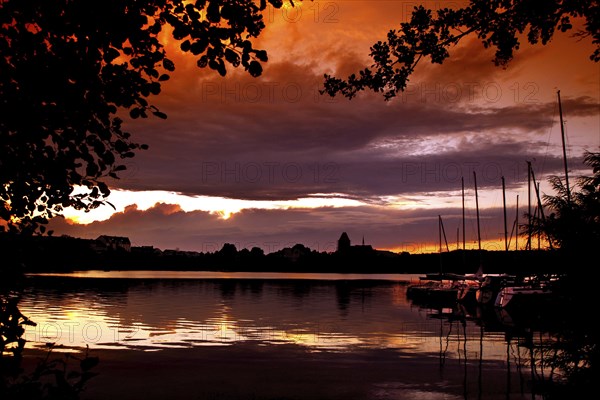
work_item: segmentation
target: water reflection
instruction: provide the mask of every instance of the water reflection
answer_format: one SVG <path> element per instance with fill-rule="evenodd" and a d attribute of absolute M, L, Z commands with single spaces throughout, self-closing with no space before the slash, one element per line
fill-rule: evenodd
<path fill-rule="evenodd" d="M 469 397 L 467 379 L 470 374 L 467 367 L 469 360 L 477 362 L 477 399 L 482 398 L 483 388 L 489 389 L 491 384 L 498 384 L 497 379 L 488 380 L 485 375 L 490 371 L 489 360 L 500 360 L 503 354 L 498 351 L 504 348 L 504 364 L 506 380 L 504 389 L 505 399 L 513 398 L 515 390 L 522 395 L 529 392 L 532 398 L 553 399 L 580 398 L 576 393 L 585 393 L 596 385 L 594 380 L 590 378 L 594 373 L 592 360 L 599 354 L 593 327 L 585 326 L 586 320 L 580 304 L 566 300 L 561 306 L 511 309 L 511 311 L 492 307 L 483 307 L 473 304 L 456 304 L 449 308 L 437 308 L 431 305 L 421 304 L 417 307 L 429 310 L 431 317 L 440 320 L 439 342 L 439 358 L 441 367 L 445 365 L 449 349 L 456 343 L 458 361 L 464 363 L 464 398 Z M 468 334 L 469 327 L 479 330 L 479 337 Z M 477 349 L 471 355 L 467 347 L 469 342 Z M 453 333 L 453 325 L 456 324 L 457 330 Z M 461 330 L 463 347 L 461 351 Z M 495 345 L 489 346 L 492 341 Z"/>
<path fill-rule="evenodd" d="M 67 347 L 82 347 L 88 345 L 103 348 L 127 348 L 146 349 L 211 345 L 229 345 L 237 342 L 258 341 L 267 344 L 295 343 L 317 350 L 348 350 L 354 347 L 410 349 L 432 354 L 439 353 L 438 340 L 449 335 L 445 330 L 453 328 L 453 324 L 436 319 L 429 310 L 416 308 L 406 301 L 406 283 L 401 281 L 353 280 L 331 281 L 260 280 L 246 279 L 157 280 L 121 279 L 71 279 L 60 277 L 32 277 L 30 286 L 25 292 L 21 303 L 22 311 L 38 323 L 37 328 L 26 331 L 27 339 L 36 346 L 54 341 Z M 500 360 L 503 356 L 503 337 L 487 333 L 483 345 L 487 359 Z M 479 327 L 470 320 L 464 327 L 467 337 L 477 337 Z"/>
<path fill-rule="evenodd" d="M 38 323 L 37 327 L 26 332 L 27 341 L 39 347 L 47 342 L 55 342 L 66 347 L 82 347 L 87 344 L 102 348 L 140 348 L 182 347 L 201 345 L 225 345 L 243 341 L 259 341 L 267 344 L 294 343 L 316 349 L 334 349 L 343 350 L 353 346 L 360 346 L 372 348 L 409 347 L 434 334 L 434 329 L 424 329 L 429 323 L 425 314 L 414 313 L 404 299 L 406 285 L 402 282 L 380 281 L 314 281 L 230 279 L 178 280 L 71 279 L 62 277 L 30 277 L 31 284 L 24 293 L 21 305 L 23 311 Z M 375 305 L 372 301 L 373 296 L 378 299 Z"/>
<path fill-rule="evenodd" d="M 279 275 L 279 279 L 253 278 L 251 274 L 238 279 L 231 273 L 226 278 L 210 276 L 199 279 L 161 277 L 157 279 L 123 278 L 87 278 L 56 276 L 32 276 L 22 295 L 20 310 L 37 323 L 37 327 L 29 327 L 25 335 L 30 345 L 41 347 L 47 342 L 55 342 L 70 351 L 88 345 L 93 349 L 130 349 L 146 351 L 174 348 L 218 347 L 232 349 L 240 345 L 250 344 L 274 350 L 292 344 L 313 354 L 377 354 L 377 362 L 402 363 L 421 370 L 413 376 L 378 383 L 374 394 L 375 398 L 431 398 L 452 392 L 458 398 L 503 398 L 536 398 L 532 393 L 542 393 L 548 381 L 559 380 L 565 369 L 556 361 L 559 347 L 569 344 L 566 340 L 561 341 L 554 323 L 563 319 L 542 312 L 521 314 L 466 304 L 441 307 L 410 303 L 406 297 L 407 281 L 385 279 L 299 280 L 287 275 Z M 428 382 L 436 382 L 437 386 L 426 389 Z M 416 360 L 428 360 L 421 367 Z"/>

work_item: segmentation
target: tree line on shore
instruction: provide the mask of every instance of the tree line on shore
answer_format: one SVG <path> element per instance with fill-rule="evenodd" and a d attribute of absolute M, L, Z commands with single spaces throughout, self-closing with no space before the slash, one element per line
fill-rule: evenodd
<path fill-rule="evenodd" d="M 201 271 L 288 272 L 385 273 L 429 273 L 434 272 L 475 273 L 481 265 L 486 273 L 513 273 L 518 274 L 541 273 L 559 273 L 568 271 L 560 252 L 543 250 L 525 251 L 495 251 L 459 250 L 437 254 L 421 254 L 397 253 L 376 250 L 368 246 L 353 246 L 346 250 L 333 252 L 320 252 L 299 244 L 267 254 L 258 247 L 238 249 L 232 243 L 225 243 L 221 249 L 213 252 L 196 252 L 171 250 L 161 251 L 150 246 L 132 247 L 127 251 L 122 248 L 99 248 L 92 243 L 96 241 L 69 237 L 28 236 L 2 234 L 0 238 L 0 247 L 10 260 L 3 264 L 3 273 L 42 272 L 64 272 L 78 270 L 174 270 Z"/>

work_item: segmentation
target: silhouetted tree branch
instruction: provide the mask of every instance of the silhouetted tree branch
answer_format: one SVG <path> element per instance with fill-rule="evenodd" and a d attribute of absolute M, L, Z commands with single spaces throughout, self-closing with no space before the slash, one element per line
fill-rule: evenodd
<path fill-rule="evenodd" d="M 55 344 L 50 343 L 46 344 L 48 351 L 46 356 L 39 361 L 35 369 L 30 373 L 25 373 L 22 367 L 23 353 L 26 342 L 25 338 L 25 325 L 36 326 L 36 324 L 21 313 L 18 307 L 18 297 L 5 297 L 0 294 L 0 397 L 5 400 L 28 399 L 68 399 L 77 400 L 84 389 L 87 382 L 97 374 L 91 371 L 99 363 L 99 358 L 89 356 L 89 348 L 86 348 L 83 358 L 68 353 L 62 358 L 50 359 Z M 78 370 L 69 365 L 69 359 L 79 364 Z"/>
<path fill-rule="evenodd" d="M 334 96 L 340 94 L 351 99 L 360 91 L 367 89 L 382 93 L 385 99 L 389 100 L 405 89 L 409 78 L 420 61 L 427 58 L 433 63 L 442 64 L 449 55 L 448 49 L 468 35 L 476 35 L 486 48 L 496 48 L 494 63 L 498 66 L 505 66 L 512 60 L 514 51 L 520 49 L 519 35 L 526 33 L 527 41 L 532 44 L 545 44 L 550 41 L 555 31 L 567 32 L 573 28 L 571 19 L 581 17 L 585 19 L 584 30 L 574 34 L 579 38 L 591 37 L 596 49 L 589 58 L 595 62 L 600 61 L 600 3 L 596 1 L 570 0 L 548 0 L 544 1 L 524 0 L 471 0 L 467 7 L 456 9 L 443 8 L 435 12 L 422 6 L 415 7 L 409 22 L 401 23 L 399 30 L 389 30 L 386 41 L 379 41 L 372 46 L 370 55 L 374 62 L 372 66 L 350 76 L 345 80 L 325 74 L 324 89 L 320 92 Z"/>
<path fill-rule="evenodd" d="M 115 178 L 127 167 L 121 162 L 147 146 L 135 142 L 129 133 L 122 130 L 122 119 L 117 116 L 120 110 L 127 109 L 131 118 L 146 118 L 150 113 L 162 119 L 167 116 L 148 101 L 149 96 L 160 94 L 162 84 L 176 67 L 168 57 L 162 39 L 169 35 L 179 44 L 180 49 L 196 58 L 198 67 L 212 69 L 224 76 L 228 65 L 242 68 L 255 77 L 262 73 L 261 62 L 267 62 L 267 51 L 254 48 L 251 40 L 259 35 L 265 26 L 262 13 L 267 5 L 267 0 L 200 0 L 193 2 L 178 0 L 113 0 L 109 1 L 71 0 L 1 0 L 0 8 L 0 230 L 43 233 L 46 221 L 67 206 L 88 211 L 104 203 L 109 193 L 107 178 Z M 268 0 L 273 7 L 280 8 L 284 0 Z M 76 186 L 88 188 L 86 193 L 78 194 L 73 191 Z"/>

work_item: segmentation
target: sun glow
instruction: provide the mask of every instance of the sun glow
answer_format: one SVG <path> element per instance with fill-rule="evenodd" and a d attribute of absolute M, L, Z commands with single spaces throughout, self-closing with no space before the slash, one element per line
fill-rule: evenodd
<path fill-rule="evenodd" d="M 177 205 L 183 212 L 202 211 L 214 214 L 225 220 L 245 209 L 280 210 L 302 208 L 337 207 L 351 207 L 365 205 L 365 203 L 345 197 L 343 194 L 316 194 L 312 196 L 293 200 L 247 200 L 208 196 L 191 196 L 175 192 L 159 191 L 139 191 L 113 190 L 108 200 L 114 207 L 108 205 L 102 206 L 88 212 L 66 207 L 62 215 L 73 223 L 80 224 L 88 224 L 95 221 L 101 221 L 109 219 L 115 212 L 123 212 L 127 206 L 134 205 L 141 211 L 146 210 L 160 203 Z"/>
<path fill-rule="evenodd" d="M 418 254 L 439 253 L 440 249 L 439 242 L 424 242 L 420 243 L 414 242 L 405 242 L 398 245 L 381 248 L 379 250 L 385 250 L 397 253 L 407 252 L 411 254 Z M 497 237 L 499 238 L 482 240 L 481 245 L 482 251 L 505 251 L 504 237 Z M 528 241 L 526 236 L 520 235 L 516 244 L 514 236 L 509 239 L 509 251 L 516 251 L 515 244 L 518 246 L 518 250 L 526 250 Z M 446 244 L 442 242 L 442 252 L 462 250 L 463 246 L 461 241 L 457 242 L 455 240 L 451 242 L 449 237 L 447 250 Z M 536 236 L 532 238 L 532 249 L 548 250 L 549 246 L 547 240 L 540 238 L 538 247 L 538 238 Z M 468 251 L 478 250 L 479 246 L 476 240 L 467 240 L 464 247 Z"/>
<path fill-rule="evenodd" d="M 82 318 L 82 317 L 81 313 L 75 310 L 70 310 L 65 312 L 65 316 L 68 320 L 72 321 L 76 321 Z"/>

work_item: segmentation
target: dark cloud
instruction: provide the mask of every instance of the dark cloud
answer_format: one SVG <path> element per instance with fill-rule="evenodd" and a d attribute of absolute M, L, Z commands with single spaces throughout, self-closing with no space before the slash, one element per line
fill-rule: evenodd
<path fill-rule="evenodd" d="M 352 101 L 339 98 L 331 99 L 318 95 L 319 76 L 315 75 L 312 67 L 304 67 L 288 62 L 271 64 L 268 78 L 254 79 L 236 72 L 228 79 L 203 80 L 176 96 L 167 91 L 164 109 L 171 117 L 166 121 L 144 120 L 130 127 L 151 147 L 133 160 L 133 170 L 116 183 L 118 187 L 135 190 L 165 190 L 191 194 L 220 196 L 247 199 L 293 199 L 316 193 L 344 193 L 355 198 L 407 193 L 423 190 L 448 190 L 456 185 L 457 174 L 469 173 L 468 166 L 473 165 L 488 169 L 479 172 L 490 175 L 492 167 L 512 176 L 512 182 L 522 182 L 525 161 L 541 155 L 548 148 L 541 138 L 555 122 L 556 103 L 515 104 L 495 107 L 461 102 L 425 103 L 404 98 L 385 104 L 378 95 L 367 94 Z M 563 107 L 573 116 L 591 116 L 598 105 L 590 97 L 566 98 Z M 558 158 L 547 155 L 549 169 L 559 170 Z M 420 172 L 411 172 L 416 168 L 425 170 L 425 180 Z"/>

